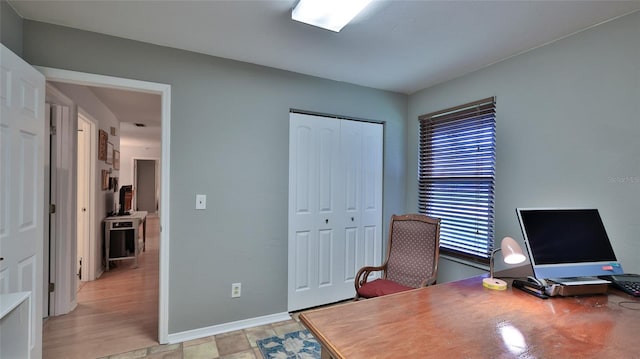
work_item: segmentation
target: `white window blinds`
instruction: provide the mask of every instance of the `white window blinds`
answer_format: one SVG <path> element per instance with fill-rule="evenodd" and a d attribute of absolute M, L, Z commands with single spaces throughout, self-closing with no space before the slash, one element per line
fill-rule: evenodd
<path fill-rule="evenodd" d="M 419 211 L 433 217 L 441 218 L 441 231 L 440 244 L 442 252 L 488 263 L 493 244 L 494 234 L 495 136 L 495 99 L 494 97 L 425 115 L 419 117 L 420 124 L 419 185 Z"/>

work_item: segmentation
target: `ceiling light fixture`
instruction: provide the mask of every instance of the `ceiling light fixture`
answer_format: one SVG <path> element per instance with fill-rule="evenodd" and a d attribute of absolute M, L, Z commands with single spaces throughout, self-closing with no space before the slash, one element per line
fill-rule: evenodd
<path fill-rule="evenodd" d="M 336 32 L 338 32 L 369 4 L 372 0 L 300 0 L 292 11 L 292 19 L 301 22 Z"/>

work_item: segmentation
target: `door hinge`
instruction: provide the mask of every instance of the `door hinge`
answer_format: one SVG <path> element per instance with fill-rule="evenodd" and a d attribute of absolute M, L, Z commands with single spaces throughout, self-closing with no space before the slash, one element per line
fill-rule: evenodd
<path fill-rule="evenodd" d="M 49 289 L 48 287 L 49 293 L 50 293 L 54 292 L 55 288 L 55 283 L 49 283 Z"/>
<path fill-rule="evenodd" d="M 49 209 L 49 214 L 53 214 L 56 213 L 56 205 L 54 204 L 50 204 Z"/>
<path fill-rule="evenodd" d="M 50 122 L 50 134 L 52 135 L 56 135 L 56 126 L 55 121 L 52 115 Z"/>

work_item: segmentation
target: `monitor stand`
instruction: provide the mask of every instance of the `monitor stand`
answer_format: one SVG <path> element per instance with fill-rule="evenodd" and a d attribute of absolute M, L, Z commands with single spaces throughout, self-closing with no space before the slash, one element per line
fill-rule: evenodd
<path fill-rule="evenodd" d="M 610 283 L 609 281 L 604 280 L 594 277 L 572 277 L 570 278 L 564 278 L 548 279 L 549 286 L 546 291 L 549 296 L 574 296 L 587 295 L 606 294 Z"/>
<path fill-rule="evenodd" d="M 611 282 L 596 277 L 588 276 L 583 277 L 578 277 L 556 278 L 549 278 L 548 280 L 553 282 L 567 286 L 576 286 L 594 284 L 608 284 Z"/>

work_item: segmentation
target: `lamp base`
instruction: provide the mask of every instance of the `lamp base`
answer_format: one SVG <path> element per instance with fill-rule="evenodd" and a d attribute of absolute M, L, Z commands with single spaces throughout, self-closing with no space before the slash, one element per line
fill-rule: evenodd
<path fill-rule="evenodd" d="M 507 288 L 507 283 L 503 280 L 491 277 L 483 279 L 483 287 L 494 290 L 506 290 Z"/>

